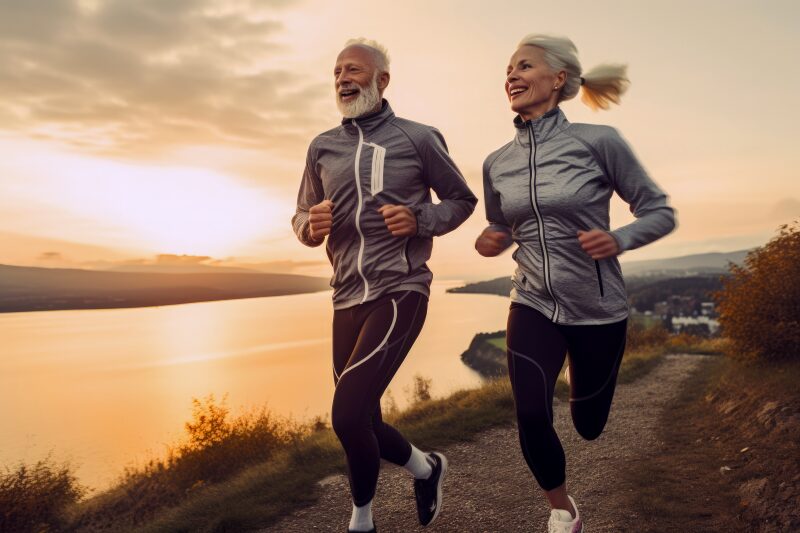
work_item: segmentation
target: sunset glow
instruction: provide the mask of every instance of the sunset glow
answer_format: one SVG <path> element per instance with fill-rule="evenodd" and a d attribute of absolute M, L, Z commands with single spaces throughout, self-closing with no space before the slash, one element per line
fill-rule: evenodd
<path fill-rule="evenodd" d="M 279 233 L 289 210 L 271 198 L 268 189 L 249 186 L 241 180 L 202 168 L 133 164 L 50 151 L 45 158 L 29 158 L 28 154 L 20 154 L 5 160 L 5 166 L 14 166 L 11 170 L 25 175 L 25 179 L 11 185 L 15 195 L 46 206 L 53 224 L 31 227 L 32 233 L 72 240 L 90 239 L 94 243 L 159 253 L 210 255 L 221 257 L 239 253 L 243 247 Z"/>
<path fill-rule="evenodd" d="M 494 7 L 476 0 L 400 4 L 377 1 L 368 10 L 357 0 L 329 3 L 307 0 L 260 2 L 247 0 L 180 3 L 77 1 L 53 3 L 45 15 L 38 3 L 7 3 L 0 7 L 0 164 L 0 239 L 16 244 L 0 249 L 0 263 L 57 266 L 151 260 L 157 254 L 190 254 L 243 263 L 296 260 L 323 262 L 317 274 L 328 275 L 325 254 L 299 245 L 289 226 L 307 148 L 314 136 L 338 124 L 331 73 L 335 57 L 346 39 L 361 36 L 377 39 L 390 49 L 392 78 L 385 95 L 398 115 L 438 127 L 471 188 L 482 197 L 482 159 L 513 136 L 512 115 L 503 91 L 504 68 L 520 37 L 533 31 L 569 35 L 576 43 L 585 70 L 604 62 L 627 62 L 632 84 L 621 105 L 601 113 L 592 113 L 576 99 L 561 106 L 570 121 L 608 124 L 621 131 L 656 182 L 668 192 L 678 214 L 678 230 L 654 245 L 623 254 L 622 261 L 748 248 L 766 242 L 780 225 L 800 214 L 800 192 L 794 171 L 799 165 L 792 126 L 799 115 L 792 90 L 800 75 L 784 52 L 795 48 L 796 7 L 778 2 L 768 10 L 753 4 L 730 9 L 726 2 L 709 1 L 698 11 L 691 2 L 641 4 L 626 1 L 609 8 L 588 2 L 536 5 L 514 0 Z M 437 275 L 454 278 L 504 276 L 511 270 L 511 259 L 480 260 L 471 245 L 485 223 L 482 203 L 460 229 L 438 242 L 430 266 Z M 627 205 L 616 199 L 612 207 L 612 227 L 631 221 Z M 781 83 L 763 83 L 742 64 L 781 73 Z M 752 34 L 757 46 L 740 38 Z"/>

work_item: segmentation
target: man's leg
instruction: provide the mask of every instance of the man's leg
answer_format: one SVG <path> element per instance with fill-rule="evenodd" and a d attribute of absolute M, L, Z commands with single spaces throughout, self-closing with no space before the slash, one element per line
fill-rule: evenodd
<path fill-rule="evenodd" d="M 412 456 L 412 447 L 397 430 L 384 423 L 379 412 L 380 398 L 405 357 L 421 329 L 427 309 L 427 298 L 420 293 L 409 292 L 389 295 L 376 301 L 351 309 L 336 312 L 334 318 L 334 372 L 337 382 L 332 411 L 333 427 L 345 450 L 348 462 L 348 470 L 354 503 L 357 508 L 369 505 L 374 495 L 381 457 L 400 465 L 405 465 Z M 354 333 L 337 333 L 335 329 L 350 326 L 358 333 L 349 356 L 343 365 L 343 350 L 350 344 Z"/>

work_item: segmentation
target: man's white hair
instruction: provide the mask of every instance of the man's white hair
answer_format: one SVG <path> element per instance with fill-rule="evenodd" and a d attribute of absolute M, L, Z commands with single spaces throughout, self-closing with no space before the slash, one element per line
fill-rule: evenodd
<path fill-rule="evenodd" d="M 389 72 L 390 60 L 386 47 L 374 40 L 368 39 L 362 37 L 350 39 L 345 43 L 345 48 L 352 46 L 359 46 L 368 49 L 373 55 L 378 71 L 383 72 Z"/>
<path fill-rule="evenodd" d="M 626 91 L 630 83 L 626 73 L 627 66 L 619 64 L 603 64 L 592 69 L 587 73 L 582 75 L 582 70 L 577 53 L 577 48 L 571 40 L 565 37 L 537 34 L 530 34 L 523 38 L 517 48 L 528 45 L 539 47 L 545 51 L 544 58 L 548 65 L 556 72 L 563 70 L 567 73 L 567 80 L 559 92 L 559 102 L 573 98 L 577 95 L 582 85 L 583 89 L 582 102 L 594 110 L 609 108 L 611 102 L 619 104 L 621 95 Z"/>

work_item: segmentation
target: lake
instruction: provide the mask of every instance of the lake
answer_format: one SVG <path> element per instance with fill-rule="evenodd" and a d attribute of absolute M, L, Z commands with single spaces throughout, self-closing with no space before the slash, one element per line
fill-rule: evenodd
<path fill-rule="evenodd" d="M 329 292 L 133 309 L 58 311 L 0 314 L 0 465 L 12 467 L 20 461 L 31 463 L 50 454 L 57 461 L 69 460 L 82 483 L 101 490 L 113 482 L 126 466 L 144 463 L 184 437 L 183 424 L 191 418 L 192 399 L 214 394 L 218 400 L 225 396 L 233 415 L 266 405 L 273 412 L 302 419 L 329 413 L 333 390 L 330 349 L 332 310 Z M 447 294 L 445 290 L 461 282 L 434 282 L 425 328 L 388 389 L 400 407 L 407 405 L 415 374 L 431 379 L 433 396 L 443 396 L 455 390 L 478 386 L 482 379 L 458 358 L 477 332 L 505 329 L 509 300 L 492 295 Z"/>

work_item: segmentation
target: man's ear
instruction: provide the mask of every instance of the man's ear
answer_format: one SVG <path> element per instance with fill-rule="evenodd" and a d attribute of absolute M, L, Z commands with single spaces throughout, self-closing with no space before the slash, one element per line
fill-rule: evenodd
<path fill-rule="evenodd" d="M 388 85 L 390 80 L 390 76 L 389 72 L 383 71 L 379 76 L 377 82 L 379 91 L 382 93 Z"/>

